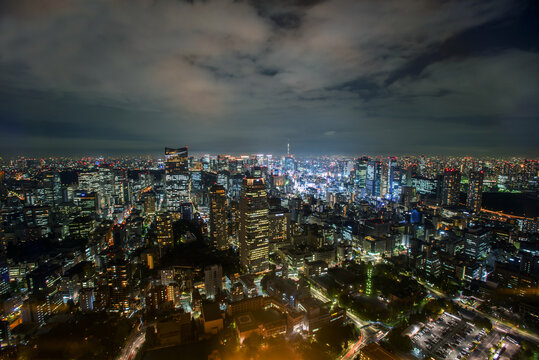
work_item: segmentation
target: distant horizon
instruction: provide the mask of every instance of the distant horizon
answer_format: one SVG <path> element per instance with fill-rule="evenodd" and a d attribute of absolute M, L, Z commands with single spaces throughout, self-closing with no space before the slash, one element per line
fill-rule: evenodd
<path fill-rule="evenodd" d="M 317 157 L 315 158 L 332 157 L 348 157 L 352 158 L 367 157 L 375 158 L 386 157 L 396 157 L 400 158 L 409 157 L 420 157 L 445 159 L 450 158 L 496 159 L 518 159 L 539 161 L 539 156 L 515 155 L 496 155 L 492 154 L 478 155 L 473 155 L 469 154 L 465 155 L 453 154 L 446 155 L 440 154 L 418 153 L 414 154 L 410 153 L 404 153 L 400 154 L 394 153 L 380 153 L 332 154 L 296 153 L 290 152 L 290 155 L 300 158 Z M 155 160 L 160 159 L 164 159 L 164 149 L 162 155 L 155 152 L 149 153 L 140 153 L 94 154 L 60 155 L 46 154 L 40 155 L 34 154 L 6 155 L 0 154 L 0 159 L 8 160 L 12 160 L 20 158 L 31 159 L 63 158 L 70 159 L 83 159 L 88 158 L 93 159 L 104 158 L 102 159 L 129 158 L 137 158 L 141 159 L 148 157 Z M 219 152 L 189 151 L 189 156 L 199 157 L 207 155 L 212 156 L 224 155 L 237 157 L 244 156 L 261 155 L 265 156 L 270 155 L 274 157 L 283 157 L 289 154 L 285 153 L 260 152 Z"/>

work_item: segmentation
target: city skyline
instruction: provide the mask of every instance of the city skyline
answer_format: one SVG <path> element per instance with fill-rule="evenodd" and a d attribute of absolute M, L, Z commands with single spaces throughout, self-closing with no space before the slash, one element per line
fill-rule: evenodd
<path fill-rule="evenodd" d="M 448 360 L 538 360 L 539 354 L 539 1 L 529 0 L 1 0 L 0 5 L 0 359 L 199 360 Z"/>
<path fill-rule="evenodd" d="M 518 156 L 537 157 L 539 139 L 537 82 L 538 38 L 534 15 L 538 5 L 533 1 L 441 2 L 394 1 L 385 3 L 345 1 L 251 2 L 214 1 L 108 2 L 75 2 L 49 1 L 38 4 L 27 1 L 7 1 L 2 4 L 0 47 L 0 152 L 2 156 L 162 154 L 162 144 L 177 146 L 186 143 L 204 153 L 284 153 L 289 141 L 296 155 L 424 154 L 431 155 Z"/>

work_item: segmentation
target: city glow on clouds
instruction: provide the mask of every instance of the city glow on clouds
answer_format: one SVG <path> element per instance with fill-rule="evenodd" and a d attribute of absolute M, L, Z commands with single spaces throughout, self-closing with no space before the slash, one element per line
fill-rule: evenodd
<path fill-rule="evenodd" d="M 19 1 L 4 1 L 0 18 L 0 82 L 2 86 L 1 115 L 3 152 L 15 149 L 32 152 L 157 152 L 166 143 L 173 145 L 188 143 L 202 151 L 284 151 L 287 139 L 291 138 L 296 151 L 340 153 L 427 151 L 437 153 L 461 151 L 484 153 L 500 151 L 533 153 L 537 130 L 537 40 L 518 32 L 530 5 L 526 2 L 502 1 L 338 1 L 141 1 Z M 473 37 L 467 33 L 491 27 L 531 39 L 518 42 Z M 432 138 L 445 132 L 444 141 Z"/>

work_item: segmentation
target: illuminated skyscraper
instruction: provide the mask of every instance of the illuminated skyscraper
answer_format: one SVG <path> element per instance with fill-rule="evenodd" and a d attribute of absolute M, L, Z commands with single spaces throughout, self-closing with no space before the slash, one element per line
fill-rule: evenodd
<path fill-rule="evenodd" d="M 398 197 L 400 193 L 401 181 L 401 173 L 400 168 L 395 157 L 390 157 L 388 163 L 387 186 L 387 193 L 392 197 Z"/>
<path fill-rule="evenodd" d="M 446 169 L 444 172 L 443 179 L 441 197 L 442 195 L 442 205 L 453 206 L 458 205 L 459 203 L 460 185 L 461 175 L 459 171 L 454 169 Z"/>
<path fill-rule="evenodd" d="M 155 193 L 151 192 L 150 192 L 143 194 L 142 198 L 143 202 L 143 209 L 145 214 L 154 214 L 156 210 L 156 198 Z"/>
<path fill-rule="evenodd" d="M 226 191 L 223 186 L 215 184 L 210 190 L 210 199 L 211 203 L 210 214 L 210 231 L 211 239 L 218 249 L 226 249 L 228 246 L 227 212 L 227 204 Z"/>
<path fill-rule="evenodd" d="M 381 195 L 380 191 L 382 182 L 382 164 L 378 161 L 369 161 L 367 165 L 366 182 L 366 194 L 373 197 L 380 197 Z"/>
<path fill-rule="evenodd" d="M 264 179 L 260 177 L 248 177 L 243 180 L 242 189 L 240 200 L 240 259 L 241 265 L 248 269 L 249 272 L 254 273 L 266 270 L 268 267 L 268 252 L 269 222 L 268 218 L 269 210 L 267 199 L 267 194 Z"/>
<path fill-rule="evenodd" d="M 116 261 L 107 266 L 107 272 L 106 270 L 108 286 L 110 297 L 110 307 L 111 311 L 119 312 L 123 312 L 125 313 L 129 311 L 128 290 L 128 263 L 125 261 Z"/>
<path fill-rule="evenodd" d="M 49 172 L 44 174 L 42 182 L 44 195 L 44 204 L 51 206 L 55 206 L 60 204 L 62 200 L 62 192 L 60 178 L 59 173 Z"/>
<path fill-rule="evenodd" d="M 356 167 L 355 165 L 356 175 L 356 182 L 357 186 L 361 188 L 365 188 L 366 187 L 367 167 L 368 162 L 368 158 L 363 157 L 358 159 L 357 158 Z"/>
<path fill-rule="evenodd" d="M 173 243 L 172 217 L 170 213 L 161 213 L 156 216 L 156 231 L 157 241 L 160 246 L 171 246 Z"/>
<path fill-rule="evenodd" d="M 290 222 L 291 214 L 287 211 L 277 210 L 273 210 L 269 212 L 268 220 L 269 226 L 269 241 L 270 251 L 274 251 L 281 246 L 289 244 L 290 232 Z"/>
<path fill-rule="evenodd" d="M 387 163 L 383 162 L 379 162 L 380 167 L 378 168 L 380 169 L 379 174 L 380 182 L 379 187 L 380 185 L 379 194 L 380 192 L 380 197 L 384 198 L 389 193 L 388 190 L 389 179 L 388 177 L 389 171 L 389 167 Z"/>
<path fill-rule="evenodd" d="M 469 180 L 466 203 L 466 207 L 472 212 L 476 213 L 481 210 L 482 197 L 483 177 L 483 171 L 474 172 L 470 173 Z"/>
<path fill-rule="evenodd" d="M 190 201 L 190 192 L 191 188 L 188 161 L 188 147 L 177 149 L 165 148 L 165 155 L 166 161 L 165 165 L 166 181 L 166 194 L 168 210 L 177 212 L 180 211 L 181 203 Z"/>

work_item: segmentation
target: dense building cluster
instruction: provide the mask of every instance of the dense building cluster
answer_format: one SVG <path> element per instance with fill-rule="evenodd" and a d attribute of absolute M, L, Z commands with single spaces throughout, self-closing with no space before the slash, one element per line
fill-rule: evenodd
<path fill-rule="evenodd" d="M 390 358 L 403 349 L 383 343 L 385 337 L 434 298 L 458 302 L 462 318 L 472 313 L 537 330 L 539 311 L 536 303 L 539 267 L 538 213 L 537 201 L 539 161 L 523 159 L 446 158 L 419 156 L 387 157 L 307 157 L 259 155 L 190 155 L 187 148 L 166 148 L 161 159 L 141 158 L 19 158 L 2 160 L 0 170 L 0 291 L 2 306 L 0 341 L 5 349 L 29 346 L 41 336 L 39 329 L 53 326 L 76 314 L 106 313 L 133 321 L 134 329 L 116 355 L 129 357 L 140 351 L 151 353 L 170 346 L 186 346 L 219 336 L 223 354 L 253 340 L 297 336 L 313 340 L 329 326 L 341 328 L 351 322 L 363 335 L 346 356 L 368 359 Z"/>

